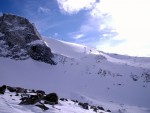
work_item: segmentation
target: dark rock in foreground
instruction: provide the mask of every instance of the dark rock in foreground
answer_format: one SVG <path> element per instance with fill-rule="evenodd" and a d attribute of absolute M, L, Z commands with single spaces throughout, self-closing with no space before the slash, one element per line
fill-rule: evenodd
<path fill-rule="evenodd" d="M 92 106 L 88 103 L 83 103 L 76 100 L 70 100 L 65 98 L 61 98 L 59 99 L 58 95 L 55 93 L 53 93 L 45 94 L 45 91 L 41 90 L 35 90 L 27 89 L 19 87 L 13 87 L 4 85 L 0 87 L 0 94 L 9 94 L 12 99 L 12 100 L 17 101 L 11 97 L 15 96 L 19 96 L 18 97 L 20 100 L 19 105 L 31 105 L 36 106 L 40 108 L 44 111 L 48 110 L 51 108 L 48 106 L 52 106 L 50 107 L 60 111 L 62 109 L 58 109 L 58 108 L 54 106 L 58 104 L 61 105 L 61 101 L 67 102 L 72 101 L 73 103 L 73 105 L 77 106 L 77 105 L 86 110 L 92 110 L 96 113 L 104 113 L 102 112 L 98 112 L 100 111 L 104 111 L 104 108 L 102 107 L 96 106 Z M 107 112 L 112 112 L 109 110 L 107 110 Z"/>

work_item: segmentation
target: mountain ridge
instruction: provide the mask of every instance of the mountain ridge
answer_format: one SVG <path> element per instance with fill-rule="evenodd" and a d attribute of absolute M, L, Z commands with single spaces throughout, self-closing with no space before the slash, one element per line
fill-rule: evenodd
<path fill-rule="evenodd" d="M 52 55 L 51 50 L 45 43 L 42 39 L 40 35 L 34 25 L 30 23 L 28 19 L 18 16 L 4 13 L 0 18 L 0 56 L 7 57 L 18 60 L 22 60 L 27 59 L 30 57 L 35 60 L 42 61 L 51 64 L 56 64 L 50 59 L 53 57 L 53 53 Z"/>

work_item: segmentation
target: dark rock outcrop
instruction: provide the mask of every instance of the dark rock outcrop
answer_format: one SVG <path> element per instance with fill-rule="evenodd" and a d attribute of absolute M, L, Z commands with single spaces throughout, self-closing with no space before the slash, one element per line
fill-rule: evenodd
<path fill-rule="evenodd" d="M 30 95 L 30 97 L 23 97 L 19 100 L 23 100 L 20 102 L 20 105 L 31 105 L 36 104 L 36 103 L 41 101 L 42 98 L 41 95 Z"/>
<path fill-rule="evenodd" d="M 82 102 L 78 103 L 83 109 L 87 109 L 88 111 L 89 107 L 88 108 L 89 104 L 87 103 L 80 103 Z"/>
<path fill-rule="evenodd" d="M 26 89 L 19 87 L 15 87 L 7 86 L 7 88 L 10 92 L 23 93 L 27 93 L 27 89 Z"/>
<path fill-rule="evenodd" d="M 55 93 L 51 93 L 45 96 L 47 97 L 43 98 L 45 99 L 45 104 L 48 104 L 53 105 L 58 104 L 58 99 L 59 99 L 57 94 Z"/>
<path fill-rule="evenodd" d="M 25 89 L 20 87 L 16 87 L 16 93 L 27 93 L 27 89 Z"/>
<path fill-rule="evenodd" d="M 64 98 L 60 98 L 61 101 L 68 101 L 68 99 Z"/>
<path fill-rule="evenodd" d="M 2 85 L 4 86 L 0 87 L 0 94 L 4 94 L 6 90 L 6 85 Z"/>
<path fill-rule="evenodd" d="M 15 87 L 7 86 L 7 89 L 11 92 L 16 92 L 16 88 Z"/>
<path fill-rule="evenodd" d="M 102 107 L 98 106 L 97 108 L 100 110 L 104 110 L 102 111 L 106 110 Z"/>
<path fill-rule="evenodd" d="M 32 59 L 44 62 L 51 64 L 55 64 L 55 63 L 52 59 L 53 55 L 51 52 L 51 50 L 42 39 L 40 35 L 36 29 L 33 24 L 32 24 L 25 18 L 10 14 L 2 14 L 4 15 L 0 16 L 0 56 L 3 57 L 8 57 L 17 60 L 23 60 L 27 59 L 31 57 Z"/>
<path fill-rule="evenodd" d="M 111 110 L 107 110 L 107 112 L 111 112 Z"/>
<path fill-rule="evenodd" d="M 33 44 L 32 46 L 32 43 L 29 47 L 28 52 L 30 56 L 32 59 L 44 62 L 51 64 L 55 64 L 55 62 L 51 59 L 53 56 L 51 52 L 50 48 L 43 44 Z"/>

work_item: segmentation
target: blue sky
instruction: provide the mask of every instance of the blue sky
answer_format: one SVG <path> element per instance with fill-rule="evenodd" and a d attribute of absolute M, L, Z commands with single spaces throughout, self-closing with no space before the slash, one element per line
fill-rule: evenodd
<path fill-rule="evenodd" d="M 98 48 L 100 50 L 112 53 L 124 54 L 136 56 L 150 56 L 150 32 L 149 34 L 150 26 L 150 16 L 149 12 L 150 8 L 149 9 L 150 4 L 149 0 L 90 0 L 0 0 L 0 12 L 5 13 L 10 13 L 22 16 L 28 18 L 31 22 L 35 24 L 39 32 L 44 36 L 58 39 L 87 45 Z"/>

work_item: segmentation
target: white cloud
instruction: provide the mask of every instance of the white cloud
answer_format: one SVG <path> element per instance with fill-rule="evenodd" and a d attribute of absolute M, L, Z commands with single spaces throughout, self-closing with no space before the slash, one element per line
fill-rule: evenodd
<path fill-rule="evenodd" d="M 75 37 L 73 38 L 79 39 L 83 36 L 80 34 L 84 34 L 84 36 L 87 36 L 87 34 L 98 33 L 99 31 L 101 38 L 96 42 L 96 46 L 101 50 L 108 52 L 112 52 L 121 54 L 125 54 L 137 56 L 150 56 L 150 51 L 149 53 L 150 45 L 150 31 L 149 33 L 150 27 L 150 12 L 149 14 L 150 8 L 150 4 L 149 0 L 100 0 L 100 2 L 96 2 L 96 0 L 57 0 L 59 5 L 59 8 L 64 12 L 71 14 L 79 12 L 81 10 L 85 9 L 89 9 L 89 16 L 86 21 L 80 28 L 76 33 Z M 109 34 L 111 31 L 112 29 L 112 33 L 117 31 L 118 35 L 119 36 L 114 37 L 110 37 L 114 35 Z M 111 30 L 107 32 L 104 32 L 101 36 L 101 33 L 106 30 L 104 29 Z"/>
<path fill-rule="evenodd" d="M 72 38 L 77 39 L 79 39 L 83 37 L 85 35 L 83 34 L 78 34 Z"/>
<path fill-rule="evenodd" d="M 130 41 L 125 41 L 125 40 L 117 44 L 116 45 L 111 42 L 115 42 L 114 41 L 113 39 L 106 39 L 108 40 L 103 40 L 103 41 L 98 44 L 100 45 L 97 45 L 97 48 L 101 48 L 99 49 L 102 50 L 106 52 L 113 53 L 123 54 L 125 55 L 140 56 L 150 56 L 149 50 L 150 46 L 148 46 L 148 42 L 146 45 L 141 44 L 143 45 L 141 46 L 140 47 L 141 43 L 142 42 Z"/>
<path fill-rule="evenodd" d="M 45 13 L 51 12 L 50 11 L 50 9 L 48 8 L 43 7 L 39 7 L 38 12 Z"/>
<path fill-rule="evenodd" d="M 58 4 L 60 9 L 65 12 L 71 14 L 79 12 L 80 10 L 87 9 L 91 9 L 94 5 L 96 2 L 96 0 L 57 0 Z"/>
<path fill-rule="evenodd" d="M 94 18 L 102 18 L 106 15 L 104 14 L 111 15 L 113 20 L 105 21 L 110 27 L 117 29 L 115 30 L 120 34 L 116 37 L 113 37 L 105 40 L 101 39 L 99 45 L 96 46 L 103 51 L 112 52 L 123 54 L 135 55 L 142 56 L 146 56 L 150 55 L 149 48 L 150 50 L 150 31 L 149 33 L 150 27 L 150 12 L 149 14 L 150 8 L 150 4 L 149 0 L 101 0 L 101 2 L 96 4 L 92 11 L 91 12 L 91 16 Z"/>
<path fill-rule="evenodd" d="M 91 32 L 93 30 L 93 26 L 88 22 L 87 23 L 82 25 L 80 28 L 80 32 L 85 34 Z M 94 26 L 94 23 L 93 24 Z"/>
<path fill-rule="evenodd" d="M 99 26 L 99 29 L 100 31 L 106 28 L 107 26 L 104 24 L 103 24 Z"/>

